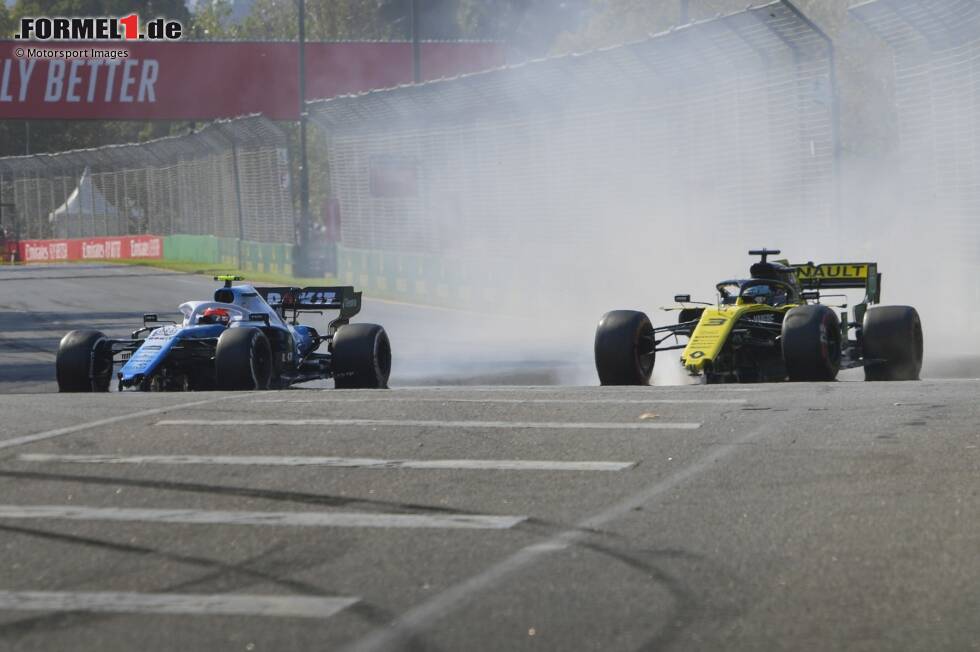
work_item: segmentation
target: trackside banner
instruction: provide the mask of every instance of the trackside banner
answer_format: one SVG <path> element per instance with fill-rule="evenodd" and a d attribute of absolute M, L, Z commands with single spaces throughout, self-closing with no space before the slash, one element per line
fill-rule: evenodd
<path fill-rule="evenodd" d="M 119 119 L 206 120 L 260 113 L 273 120 L 298 120 L 298 44 L 286 42 L 229 42 L 67 41 L 49 42 L 10 40 L 0 42 L 0 119 Z M 411 43 L 347 43 L 307 43 L 306 48 L 306 99 L 321 99 L 412 82 Z M 503 48 L 493 43 L 422 43 L 421 68 L 426 80 L 492 68 L 504 64 Z"/>
<path fill-rule="evenodd" d="M 40 262 L 145 258 L 160 259 L 163 255 L 163 239 L 158 236 L 119 236 L 109 237 L 53 240 L 21 240 L 18 244 L 18 259 L 23 262 Z"/>

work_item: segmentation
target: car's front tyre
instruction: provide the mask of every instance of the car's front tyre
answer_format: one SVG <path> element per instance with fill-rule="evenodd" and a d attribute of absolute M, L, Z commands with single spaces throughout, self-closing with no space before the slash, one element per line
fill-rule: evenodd
<path fill-rule="evenodd" d="M 786 314 L 782 326 L 782 351 L 788 377 L 790 381 L 833 381 L 839 372 L 842 352 L 840 322 L 835 312 L 826 306 L 817 304 L 801 306 L 792 309 Z"/>
<path fill-rule="evenodd" d="M 219 336 L 215 352 L 215 380 L 218 389 L 235 391 L 246 390 L 263 390 L 269 388 L 273 366 L 271 347 L 265 334 L 257 328 L 241 327 L 243 328 L 228 328 Z"/>
<path fill-rule="evenodd" d="M 59 392 L 104 392 L 108 391 L 112 376 L 113 364 L 111 343 L 103 333 L 93 330 L 74 330 L 65 335 L 60 342 L 56 356 L 56 375 Z"/>
<path fill-rule="evenodd" d="M 649 385 L 655 362 L 655 344 L 654 329 L 647 315 L 641 312 L 629 310 L 615 310 L 607 313 L 600 319 L 596 331 L 594 347 L 595 364 L 601 385 Z"/>

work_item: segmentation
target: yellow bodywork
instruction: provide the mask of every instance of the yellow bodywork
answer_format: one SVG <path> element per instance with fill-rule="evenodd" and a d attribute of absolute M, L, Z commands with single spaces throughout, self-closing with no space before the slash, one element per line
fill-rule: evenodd
<path fill-rule="evenodd" d="M 740 298 L 736 304 L 707 308 L 703 312 L 680 358 L 682 364 L 691 374 L 698 374 L 704 371 L 706 363 L 714 361 L 721 352 L 734 326 L 741 318 L 754 313 L 784 313 L 798 304 L 793 304 L 776 307 L 764 304 L 749 303 Z"/>

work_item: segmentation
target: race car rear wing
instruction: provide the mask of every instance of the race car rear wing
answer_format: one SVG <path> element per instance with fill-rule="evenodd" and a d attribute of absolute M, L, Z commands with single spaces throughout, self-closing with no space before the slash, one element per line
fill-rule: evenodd
<path fill-rule="evenodd" d="M 877 263 L 864 262 L 860 263 L 832 263 L 816 264 L 809 262 L 802 264 L 790 264 L 796 271 L 801 288 L 805 290 L 840 289 L 865 289 L 865 302 L 869 304 L 880 303 L 881 283 L 882 274 L 877 271 Z"/>
<path fill-rule="evenodd" d="M 330 322 L 331 330 L 348 323 L 351 318 L 361 311 L 362 293 L 354 290 L 353 286 L 338 286 L 324 287 L 312 286 L 303 288 L 291 287 L 257 287 L 256 290 L 270 306 L 278 311 L 285 320 L 287 310 L 292 310 L 294 324 L 297 313 L 306 311 L 339 310 L 340 314 L 336 319 Z"/>

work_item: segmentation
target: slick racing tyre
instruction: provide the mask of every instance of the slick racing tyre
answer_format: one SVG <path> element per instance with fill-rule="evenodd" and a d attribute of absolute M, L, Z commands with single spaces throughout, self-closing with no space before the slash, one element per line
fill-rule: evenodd
<path fill-rule="evenodd" d="M 788 377 L 790 381 L 827 381 L 834 380 L 839 372 L 842 352 L 840 322 L 835 312 L 826 306 L 817 304 L 796 307 L 790 310 L 785 316 L 782 327 L 782 351 Z"/>
<path fill-rule="evenodd" d="M 601 318 L 597 327 L 594 347 L 595 363 L 601 385 L 648 385 L 656 360 L 654 330 L 649 319 L 644 313 L 630 310 L 616 310 L 607 313 Z"/>
<path fill-rule="evenodd" d="M 256 328 L 241 327 L 243 328 L 228 328 L 219 336 L 215 352 L 215 379 L 218 390 L 261 390 L 268 389 L 271 381 L 273 363 L 271 349 L 268 339 L 262 331 Z"/>
<path fill-rule="evenodd" d="M 113 367 L 111 344 L 103 333 L 93 330 L 74 330 L 65 335 L 60 342 L 56 357 L 56 376 L 60 392 L 104 392 L 108 391 L 112 375 Z"/>
<path fill-rule="evenodd" d="M 873 361 L 865 364 L 865 381 L 885 381 L 918 380 L 923 360 L 923 336 L 921 323 L 917 311 L 909 306 L 886 306 L 869 308 L 865 316 L 863 327 L 863 356 L 866 361 Z"/>
<path fill-rule="evenodd" d="M 374 324 L 360 323 L 343 325 L 334 335 L 332 343 L 332 370 L 336 389 L 385 389 L 388 385 L 392 359 L 390 344 L 386 332 L 382 326 Z"/>

